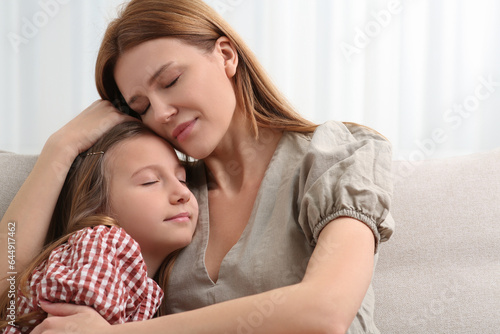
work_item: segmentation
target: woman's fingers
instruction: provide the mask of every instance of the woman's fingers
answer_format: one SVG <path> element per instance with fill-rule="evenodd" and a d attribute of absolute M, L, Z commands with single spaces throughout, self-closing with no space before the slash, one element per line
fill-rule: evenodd
<path fill-rule="evenodd" d="M 77 314 L 90 313 L 88 314 L 94 313 L 98 314 L 95 310 L 87 306 L 78 305 L 66 303 L 53 303 L 42 301 L 40 301 L 41 308 L 51 316 L 68 316 Z"/>
<path fill-rule="evenodd" d="M 105 320 L 93 309 L 87 306 L 83 306 L 71 304 L 59 303 L 48 303 L 42 302 L 40 304 L 43 310 L 44 310 L 50 315 L 30 333 L 35 334 L 40 334 L 47 333 L 56 334 L 60 333 L 62 334 L 75 333 L 88 334 L 92 333 L 96 334 L 101 333 L 108 333 L 111 325 Z"/>
<path fill-rule="evenodd" d="M 50 137 L 54 143 L 60 149 L 69 151 L 73 151 L 75 156 L 91 147 L 103 134 L 114 126 L 122 122 L 129 120 L 137 120 L 134 118 L 124 114 L 117 110 L 109 101 L 101 100 L 97 100 Z"/>

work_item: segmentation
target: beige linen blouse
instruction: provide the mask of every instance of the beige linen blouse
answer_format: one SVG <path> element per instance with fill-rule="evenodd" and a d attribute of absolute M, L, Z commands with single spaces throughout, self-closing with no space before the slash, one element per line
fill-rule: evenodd
<path fill-rule="evenodd" d="M 194 170 L 193 191 L 199 201 L 200 213 L 198 226 L 192 243 L 181 252 L 174 265 L 166 297 L 171 313 L 181 312 L 240 297 L 258 293 L 300 282 L 302 278 L 322 228 L 336 217 L 348 216 L 364 222 L 373 232 L 376 243 L 374 253 L 378 251 L 379 243 L 390 238 L 393 231 L 394 222 L 389 212 L 392 194 L 391 160 L 391 144 L 375 131 L 358 125 L 330 121 L 320 125 L 312 134 L 284 133 L 269 164 L 257 195 L 249 221 L 239 240 L 230 250 L 222 261 L 217 282 L 211 280 L 205 268 L 204 259 L 209 233 L 208 195 L 205 167 L 201 161 Z M 371 285 L 348 333 L 379 333 L 373 321 L 374 297 Z M 241 330 L 245 332 L 258 325 L 272 305 L 256 305 L 256 312 L 250 317 L 240 319 Z"/>

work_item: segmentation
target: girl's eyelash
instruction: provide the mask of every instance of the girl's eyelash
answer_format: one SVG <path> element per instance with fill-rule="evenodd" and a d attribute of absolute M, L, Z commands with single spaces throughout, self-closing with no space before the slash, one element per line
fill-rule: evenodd
<path fill-rule="evenodd" d="M 150 181 L 142 183 L 141 185 L 145 186 L 154 184 L 160 181 L 156 180 L 153 180 L 155 181 Z M 183 180 L 179 179 L 179 182 L 187 186 L 188 184 L 189 183 L 185 180 Z"/>

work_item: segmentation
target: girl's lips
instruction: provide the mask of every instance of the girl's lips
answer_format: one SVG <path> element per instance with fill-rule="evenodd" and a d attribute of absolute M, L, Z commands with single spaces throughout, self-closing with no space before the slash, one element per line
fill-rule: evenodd
<path fill-rule="evenodd" d="M 197 119 L 193 119 L 193 120 L 186 122 L 182 123 L 176 127 L 172 133 L 173 138 L 178 139 L 176 140 L 181 141 L 185 139 L 190 133 Z"/>
<path fill-rule="evenodd" d="M 174 222 L 185 222 L 190 221 L 190 215 L 188 212 L 185 212 L 181 213 L 172 217 L 167 218 L 163 221 Z"/>

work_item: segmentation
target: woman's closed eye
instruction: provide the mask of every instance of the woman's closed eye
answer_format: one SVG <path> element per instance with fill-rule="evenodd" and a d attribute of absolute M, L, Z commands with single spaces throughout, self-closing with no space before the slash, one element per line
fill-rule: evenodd
<path fill-rule="evenodd" d="M 180 78 L 180 74 L 179 76 L 175 78 L 175 79 L 165 86 L 165 88 L 169 88 L 176 84 L 179 78 Z"/>
<path fill-rule="evenodd" d="M 163 88 L 165 88 L 167 89 L 175 85 L 180 77 L 180 75 L 177 77 L 172 81 Z M 135 111 L 141 116 L 144 116 L 150 108 L 151 104 L 149 104 L 140 112 Z"/>
<path fill-rule="evenodd" d="M 140 116 L 144 116 L 149 109 L 151 105 L 149 103 L 146 108 L 141 112 L 137 112 Z"/>

